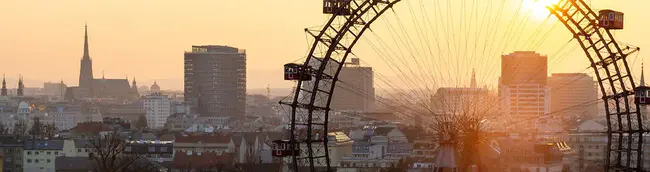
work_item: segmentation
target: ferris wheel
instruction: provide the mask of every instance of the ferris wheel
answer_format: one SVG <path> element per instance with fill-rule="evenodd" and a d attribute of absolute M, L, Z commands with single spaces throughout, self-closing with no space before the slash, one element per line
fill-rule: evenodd
<path fill-rule="evenodd" d="M 281 104 L 290 107 L 290 128 L 288 140 L 275 140 L 273 156 L 288 157 L 292 171 L 331 171 L 340 165 L 333 165 L 329 147 L 333 137 L 329 137 L 329 119 L 333 113 L 339 111 L 332 107 L 335 92 L 342 89 L 362 97 L 370 95 L 349 84 L 339 75 L 349 59 L 358 58 L 381 69 L 365 74 L 379 81 L 374 84 L 386 92 L 381 98 L 369 97 L 404 118 L 409 118 L 433 127 L 441 123 L 438 111 L 444 109 L 482 115 L 493 110 L 497 103 L 485 105 L 490 108 L 473 109 L 452 107 L 432 108 L 430 95 L 445 86 L 468 86 L 488 90 L 497 90 L 499 78 L 498 69 L 521 67 L 499 63 L 489 57 L 499 57 L 505 53 L 520 50 L 545 50 L 550 55 L 548 64 L 561 66 L 566 57 L 573 55 L 575 49 L 581 49 L 588 62 L 578 68 L 595 76 L 601 98 L 585 103 L 604 105 L 607 124 L 606 171 L 643 171 L 643 134 L 648 131 L 641 116 L 640 109 L 647 97 L 648 87 L 637 87 L 631 71 L 635 64 L 629 61 L 640 48 L 616 42 L 613 31 L 623 29 L 623 13 L 611 10 L 594 11 L 582 0 L 502 0 L 486 1 L 474 0 L 442 1 L 412 0 L 401 2 L 397 0 L 324 0 L 322 12 L 330 17 L 322 27 L 304 29 L 314 40 L 303 63 L 289 63 L 284 66 L 286 80 L 296 81 L 295 91 Z M 551 113 L 540 116 L 513 122 L 518 123 L 552 117 Z M 558 32 L 562 25 L 570 32 Z M 546 67 L 537 71 L 546 76 Z M 490 119 L 495 116 L 483 116 L 479 119 Z M 540 6 L 544 8 L 529 8 L 527 6 Z M 477 81 L 485 86 L 476 86 Z M 393 75 L 383 73 L 390 70 Z M 450 102 L 442 102 L 445 107 Z"/>

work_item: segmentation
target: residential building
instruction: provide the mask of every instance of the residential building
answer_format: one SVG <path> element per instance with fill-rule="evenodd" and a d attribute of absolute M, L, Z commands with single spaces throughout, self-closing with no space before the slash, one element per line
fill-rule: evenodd
<path fill-rule="evenodd" d="M 551 90 L 551 112 L 560 113 L 556 115 L 566 118 L 589 117 L 595 117 L 598 112 L 598 105 L 595 100 L 598 100 L 597 86 L 592 77 L 584 73 L 555 73 L 548 77 L 548 84 Z"/>
<path fill-rule="evenodd" d="M 174 152 L 213 152 L 218 154 L 229 153 L 235 152 L 236 148 L 235 142 L 229 136 L 225 135 L 211 135 L 189 134 L 184 133 L 182 134 L 177 134 L 174 141 L 173 146 Z"/>
<path fill-rule="evenodd" d="M 132 141 L 128 141 L 127 140 L 124 153 L 129 154 L 133 154 L 140 155 L 144 158 L 146 158 L 151 162 L 156 162 L 162 166 L 167 168 L 171 168 L 172 166 L 174 152 L 173 145 L 173 141 L 148 140 L 134 140 Z"/>
<path fill-rule="evenodd" d="M 531 51 L 519 51 L 502 56 L 501 67 L 501 75 L 499 85 L 499 92 L 500 108 L 504 119 L 503 123 L 513 125 L 504 125 L 505 129 L 530 130 L 538 130 L 546 131 L 554 129 L 552 119 L 545 119 L 529 120 L 527 119 L 538 117 L 550 113 L 550 90 L 547 84 L 547 57 Z"/>
<path fill-rule="evenodd" d="M 9 172 L 22 172 L 24 167 L 23 164 L 23 152 L 24 140 L 17 137 L 10 137 L 4 136 L 0 138 L 0 148 L 2 149 L 3 157 L 2 167 L 2 171 Z"/>
<path fill-rule="evenodd" d="M 55 172 L 55 161 L 56 157 L 63 156 L 64 142 L 63 140 L 29 140 L 24 142 L 23 161 L 25 171 L 36 172 L 40 171 L 47 172 Z"/>
<path fill-rule="evenodd" d="M 606 130 L 606 126 L 600 123 L 593 120 L 585 120 L 580 123 L 575 130 L 571 131 L 567 137 L 568 143 L 576 152 L 577 162 L 576 160 L 575 167 L 579 171 L 604 171 L 603 166 L 606 157 L 607 135 L 605 132 Z"/>
<path fill-rule="evenodd" d="M 511 171 L 534 171 L 557 172 L 565 171 L 563 159 L 567 152 L 571 152 L 571 149 L 563 142 L 543 141 L 539 141 L 535 139 L 507 138 L 502 138 L 498 141 L 503 150 L 502 157 L 506 161 L 504 169 L 508 169 Z"/>
<path fill-rule="evenodd" d="M 69 157 L 83 157 L 88 158 L 90 154 L 94 151 L 94 148 L 90 140 L 86 139 L 73 139 L 75 140 L 69 139 L 71 140 L 64 140 L 64 144 L 62 152 L 64 156 Z"/>
<path fill-rule="evenodd" d="M 344 133 L 342 132 L 329 132 L 328 135 L 328 141 L 329 157 L 331 166 L 338 167 L 340 167 L 342 161 L 344 157 L 350 157 L 352 154 L 353 142 L 355 142 Z"/>
<path fill-rule="evenodd" d="M 144 108 L 146 112 L 147 126 L 152 129 L 162 129 L 167 121 L 168 118 L 171 114 L 171 101 L 167 95 L 163 95 L 159 93 L 154 93 L 150 95 L 145 96 L 144 103 Z"/>
<path fill-rule="evenodd" d="M 406 135 L 400 131 L 400 129 L 394 126 L 366 126 L 365 128 L 350 131 L 350 138 L 354 141 L 352 144 L 352 152 L 351 156 L 342 158 L 340 163 L 341 167 L 364 168 L 377 168 L 388 167 L 396 163 L 401 159 L 408 157 L 411 153 L 413 148 L 412 144 L 408 142 Z"/>
<path fill-rule="evenodd" d="M 42 122 L 55 125 L 56 129 L 60 131 L 72 129 L 80 123 L 93 122 L 102 122 L 102 116 L 98 109 L 91 106 L 84 105 L 80 104 L 57 104 L 51 109 L 44 112 L 40 112 L 34 113 L 33 112 L 34 116 L 41 118 Z"/>
<path fill-rule="evenodd" d="M 375 92 L 372 67 L 369 67 L 360 65 L 358 58 L 352 58 L 351 62 L 347 63 L 342 67 L 338 77 L 338 81 L 334 90 L 335 93 L 332 98 L 331 107 L 338 110 L 345 111 L 374 112 L 375 108 Z"/>
<path fill-rule="evenodd" d="M 167 122 L 165 124 L 165 129 L 172 131 L 185 131 L 196 123 L 197 123 L 197 119 L 195 116 L 187 115 L 183 113 L 178 113 L 171 115 L 167 118 Z"/>
<path fill-rule="evenodd" d="M 242 117 L 245 115 L 246 101 L 246 50 L 225 46 L 205 45 L 203 46 L 192 46 L 192 52 L 185 52 L 185 93 L 184 97 L 187 104 L 190 105 L 190 109 L 193 113 L 197 113 L 201 116 L 229 116 Z"/>
<path fill-rule="evenodd" d="M 195 152 L 190 151 L 186 152 L 178 152 L 174 157 L 173 163 L 173 167 L 172 171 L 219 171 L 227 169 L 235 164 L 234 155 L 231 153 L 220 154 L 213 152 Z"/>
<path fill-rule="evenodd" d="M 269 163 L 273 162 L 273 158 L 271 156 L 271 151 L 272 141 L 281 139 L 283 133 L 263 132 L 235 132 L 237 133 L 232 133 L 231 137 L 234 143 L 236 148 L 234 152 L 235 154 L 235 161 L 238 163 Z"/>
<path fill-rule="evenodd" d="M 88 172 L 90 168 L 91 169 L 92 169 L 95 162 L 92 160 L 86 157 L 74 157 L 60 156 L 55 158 L 55 168 L 57 172 Z"/>

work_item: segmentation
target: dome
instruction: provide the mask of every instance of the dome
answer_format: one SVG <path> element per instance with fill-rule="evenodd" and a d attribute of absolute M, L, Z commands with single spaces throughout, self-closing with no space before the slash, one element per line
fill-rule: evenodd
<path fill-rule="evenodd" d="M 160 92 L 161 90 L 157 83 L 158 82 L 154 82 L 154 84 L 150 87 L 150 91 L 153 92 Z"/>
<path fill-rule="evenodd" d="M 29 109 L 29 104 L 23 101 L 21 101 L 18 106 L 19 109 Z"/>

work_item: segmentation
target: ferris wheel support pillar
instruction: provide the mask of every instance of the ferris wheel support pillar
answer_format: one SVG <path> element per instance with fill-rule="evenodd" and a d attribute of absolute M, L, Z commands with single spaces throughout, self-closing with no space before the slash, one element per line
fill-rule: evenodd
<path fill-rule="evenodd" d="M 635 84 L 626 58 L 631 54 L 639 50 L 638 48 L 622 47 L 616 42 L 609 28 L 602 27 L 598 24 L 600 17 L 582 0 L 562 0 L 557 4 L 548 8 L 553 15 L 566 26 L 583 49 L 591 64 L 592 68 L 595 72 L 605 106 L 605 114 L 607 121 L 607 142 L 605 163 L 605 171 L 643 171 L 643 135 L 646 131 L 643 126 L 639 105 L 634 102 L 634 92 Z"/>

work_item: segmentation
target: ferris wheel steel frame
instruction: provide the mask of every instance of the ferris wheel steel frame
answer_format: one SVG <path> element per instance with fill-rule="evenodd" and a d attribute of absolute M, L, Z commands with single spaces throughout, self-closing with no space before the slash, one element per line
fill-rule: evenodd
<path fill-rule="evenodd" d="M 297 81 L 297 85 L 291 102 L 279 102 L 291 107 L 290 145 L 300 144 L 300 155 L 291 157 L 291 168 L 295 171 L 306 168 L 310 171 L 331 171 L 328 147 L 328 120 L 333 93 L 340 72 L 353 48 L 366 30 L 370 29 L 370 25 L 383 14 L 401 0 L 349 0 L 345 3 L 350 5 L 351 15 L 342 15 L 332 14 L 329 20 L 321 30 L 316 31 L 305 29 L 305 31 L 315 39 L 303 66 L 313 68 L 313 79 L 309 81 Z M 621 47 L 615 40 L 610 30 L 598 27 L 599 16 L 582 0 L 561 0 L 557 3 L 547 8 L 560 22 L 564 24 L 584 51 L 596 75 L 606 110 L 607 130 L 607 150 L 605 164 L 605 171 L 643 171 L 643 133 L 649 131 L 644 128 L 638 104 L 633 102 L 635 84 L 626 58 L 631 54 L 637 52 L 640 48 Z"/>
<path fill-rule="evenodd" d="M 643 125 L 639 104 L 633 102 L 635 83 L 627 61 L 629 55 L 640 50 L 639 48 L 621 47 L 617 42 L 609 29 L 603 28 L 598 26 L 599 16 L 582 0 L 563 0 L 547 9 L 562 22 L 564 24 L 584 51 L 591 64 L 591 67 L 595 72 L 605 106 L 607 125 L 607 141 L 605 164 L 605 171 L 643 171 L 643 134 L 647 132 Z"/>

